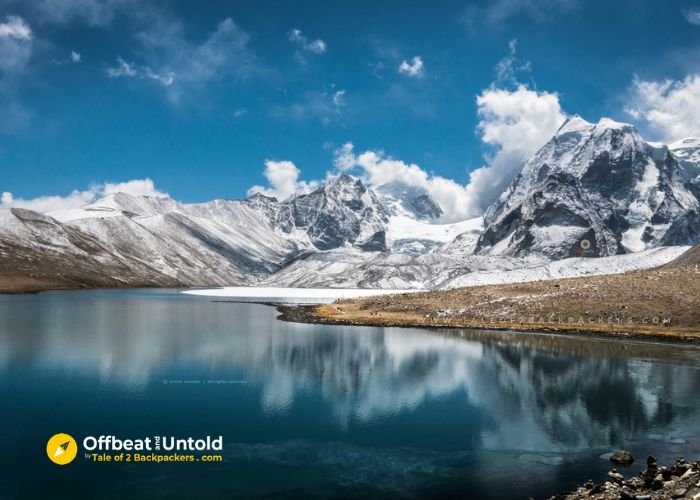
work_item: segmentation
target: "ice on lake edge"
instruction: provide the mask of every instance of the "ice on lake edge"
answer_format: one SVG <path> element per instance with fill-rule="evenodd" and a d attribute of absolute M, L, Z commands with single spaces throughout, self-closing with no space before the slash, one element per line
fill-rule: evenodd
<path fill-rule="evenodd" d="M 376 289 L 344 289 L 322 288 L 297 288 L 275 287 L 224 287 L 220 288 L 196 289 L 183 291 L 182 294 L 244 300 L 256 300 L 268 302 L 293 303 L 320 303 L 331 302 L 337 299 L 358 297 L 420 292 L 424 290 Z"/>

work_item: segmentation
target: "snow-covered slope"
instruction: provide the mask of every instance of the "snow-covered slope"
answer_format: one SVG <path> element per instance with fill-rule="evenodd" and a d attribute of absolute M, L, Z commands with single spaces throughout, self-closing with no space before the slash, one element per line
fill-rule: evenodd
<path fill-rule="evenodd" d="M 134 274 L 172 285 L 217 285 L 258 284 L 291 264 L 315 255 L 350 255 L 361 260 L 370 260 L 382 252 L 421 254 L 437 248 L 461 233 L 477 226 L 473 221 L 448 225 L 440 225 L 412 219 L 403 212 L 387 207 L 374 192 L 366 188 L 361 181 L 347 175 L 340 175 L 311 193 L 295 196 L 284 202 L 260 194 L 245 200 L 218 200 L 196 204 L 183 204 L 166 197 L 133 196 L 123 193 L 113 194 L 79 209 L 59 211 L 44 215 L 21 209 L 5 210 L 0 221 L 0 252 L 4 243 L 16 259 L 33 260 L 47 249 L 61 257 L 66 266 L 80 270 L 87 255 L 105 263 L 124 263 L 132 267 Z"/>
<path fill-rule="evenodd" d="M 493 284 L 517 283 L 544 280 L 611 274 L 619 274 L 627 272 L 657 267 L 672 261 L 681 255 L 691 247 L 685 246 L 655 248 L 632 254 L 627 254 L 596 258 L 575 257 L 553 261 L 538 265 L 528 266 L 512 270 L 492 270 L 475 272 L 463 275 L 444 283 L 443 287 L 452 288 Z"/>
<path fill-rule="evenodd" d="M 690 247 L 684 246 L 656 248 L 633 254 L 627 254 L 593 259 L 580 257 L 554 261 L 533 255 L 525 257 L 493 256 L 485 255 L 455 256 L 433 253 L 417 256 L 381 253 L 369 257 L 356 250 L 350 252 L 339 250 L 310 255 L 304 259 L 296 261 L 271 276 L 261 284 L 265 286 L 348 288 L 352 287 L 406 289 L 425 288 L 429 289 L 539 280 L 605 274 L 614 274 L 655 267 L 670 262 Z"/>
<path fill-rule="evenodd" d="M 389 218 L 387 229 L 387 243 L 394 253 L 414 255 L 419 255 L 431 252 L 436 252 L 449 254 L 453 253 L 449 245 L 454 245 L 454 249 L 457 249 L 456 239 L 460 238 L 460 250 L 467 250 L 471 254 L 477 239 L 483 228 L 483 219 L 480 217 L 455 223 L 444 224 L 430 223 L 413 219 L 405 215 L 394 215 Z"/>
<path fill-rule="evenodd" d="M 19 273 L 35 277 L 50 277 L 53 282 L 67 285 L 112 287 L 117 286 L 176 286 L 182 283 L 169 275 L 163 273 L 154 262 L 135 256 L 134 252 L 114 253 L 102 245 L 99 238 L 45 215 L 21 208 L 0 209 L 0 272 Z"/>
<path fill-rule="evenodd" d="M 596 124 L 591 124 L 576 116 L 566 121 L 554 137 L 529 160 L 508 188 L 485 213 L 486 228 L 475 247 L 479 254 L 519 255 L 538 254 L 557 259 L 573 256 L 606 256 L 643 250 L 659 244 L 685 244 L 686 240 L 680 237 L 674 241 L 664 237 L 673 223 L 699 207 L 698 200 L 683 181 L 681 168 L 667 147 L 645 142 L 634 127 L 604 118 Z"/>
<path fill-rule="evenodd" d="M 696 198 L 700 199 L 700 139 L 696 138 L 686 138 L 669 145 L 669 149 L 679 162 L 682 177 L 688 190 L 692 192 Z M 700 233 L 700 211 L 696 210 L 692 210 L 681 220 L 677 221 L 670 229 L 664 242 L 668 241 L 691 244 L 698 242 L 698 233 Z"/>
<path fill-rule="evenodd" d="M 619 272 L 661 264 L 672 259 L 678 249 L 645 250 L 663 245 L 691 245 L 700 235 L 700 205 L 696 196 L 700 141 L 690 138 L 668 146 L 645 142 L 632 126 L 604 119 L 595 125 L 573 116 L 528 163 L 483 217 L 450 224 L 440 224 L 441 208 L 424 189 L 395 182 L 370 190 L 358 179 L 342 173 L 310 193 L 296 195 L 284 201 L 258 194 L 244 200 L 220 200 L 185 205 L 166 197 L 147 197 L 116 193 L 81 208 L 41 214 L 23 209 L 0 209 L 0 271 L 60 277 L 59 281 L 92 286 L 145 285 L 178 286 L 270 286 L 416 289 L 605 272 Z M 556 264 L 550 261 L 570 257 L 616 256 L 612 259 L 568 259 Z"/>
<path fill-rule="evenodd" d="M 472 250 L 479 233 L 483 230 L 483 219 L 480 217 L 454 223 L 442 223 L 440 219 L 443 214 L 442 210 L 425 189 L 413 186 L 396 181 L 375 187 L 375 192 L 389 214 L 386 237 L 387 245 L 390 250 L 395 253 L 406 254 L 415 256 L 431 252 L 440 252 L 443 247 L 456 239 L 459 235 L 464 235 L 463 239 L 468 239 L 468 235 L 477 235 L 464 245 Z"/>
<path fill-rule="evenodd" d="M 668 148 L 678 160 L 682 168 L 683 173 L 686 180 L 698 183 L 700 174 L 700 138 L 686 138 L 669 144 Z"/>

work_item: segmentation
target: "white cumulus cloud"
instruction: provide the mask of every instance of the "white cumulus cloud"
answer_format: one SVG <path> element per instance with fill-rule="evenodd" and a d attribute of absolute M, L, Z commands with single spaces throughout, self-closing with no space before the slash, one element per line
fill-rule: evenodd
<path fill-rule="evenodd" d="M 308 182 L 298 180 L 301 173 L 299 168 L 291 161 L 280 161 L 266 160 L 264 174 L 268 181 L 269 187 L 260 186 L 258 185 L 251 187 L 248 191 L 248 197 L 257 193 L 276 198 L 281 201 L 285 200 L 295 193 L 308 193 L 320 185 L 317 181 L 312 181 Z"/>
<path fill-rule="evenodd" d="M 415 163 L 408 163 L 390 156 L 381 151 L 368 150 L 358 154 L 350 141 L 335 151 L 334 168 L 338 171 L 348 171 L 357 175 L 371 188 L 394 182 L 399 182 L 423 189 L 439 204 L 443 211 L 442 222 L 456 222 L 481 215 L 487 206 L 496 199 L 526 161 L 554 135 L 566 117 L 560 105 L 558 94 L 532 90 L 523 85 L 511 90 L 491 87 L 483 91 L 477 98 L 479 121 L 478 127 L 483 143 L 492 149 L 492 153 L 486 156 L 484 165 L 471 172 L 469 182 L 465 184 L 429 172 Z M 265 173 L 271 187 L 255 186 L 249 190 L 249 194 L 259 192 L 282 200 L 297 192 L 303 192 L 319 185 L 317 181 L 306 183 L 299 181 L 300 171 L 292 162 L 275 162 L 267 161 Z"/>
<path fill-rule="evenodd" d="M 399 73 L 404 74 L 410 77 L 416 78 L 420 78 L 424 76 L 424 64 L 422 58 L 419 56 L 414 56 L 409 63 L 405 58 L 400 64 L 398 69 Z"/>
<path fill-rule="evenodd" d="M 39 212 L 44 213 L 77 208 L 95 201 L 104 196 L 121 192 L 135 196 L 145 196 L 168 197 L 167 193 L 157 190 L 152 179 L 147 178 L 143 179 L 136 179 L 119 183 L 106 182 L 101 184 L 95 184 L 84 190 L 74 190 L 66 196 L 55 195 L 43 196 L 29 199 L 17 198 L 10 192 L 3 192 L 0 198 L 0 208 L 25 208 Z"/>
<path fill-rule="evenodd" d="M 682 80 L 645 81 L 636 78 L 632 86 L 632 94 L 626 112 L 634 119 L 644 123 L 662 140 L 669 142 L 691 136 L 700 136 L 700 74 L 688 76 Z"/>
<path fill-rule="evenodd" d="M 99 190 L 99 194 L 103 196 L 119 193 L 125 193 L 134 196 L 144 196 L 167 197 L 170 196 L 166 193 L 156 189 L 154 182 L 149 178 L 143 179 L 135 179 L 119 183 L 115 183 L 105 182 Z"/>
<path fill-rule="evenodd" d="M 453 222 L 480 215 L 472 210 L 467 189 L 456 181 L 428 173 L 417 164 L 409 163 L 387 156 L 383 151 L 367 151 L 355 155 L 353 143 L 347 143 L 336 151 L 335 166 L 342 171 L 359 169 L 362 180 L 370 187 L 375 187 L 394 182 L 399 182 L 423 189 L 439 204 L 444 213 L 442 222 Z"/>
<path fill-rule="evenodd" d="M 468 190 L 470 206 L 473 212 L 482 211 L 497 198 L 528 159 L 554 135 L 567 117 L 561 107 L 558 94 L 532 90 L 522 84 L 513 90 L 494 88 L 487 89 L 477 96 L 477 102 L 479 121 L 478 128 L 483 142 L 495 150 L 485 157 L 485 165 L 471 172 Z"/>

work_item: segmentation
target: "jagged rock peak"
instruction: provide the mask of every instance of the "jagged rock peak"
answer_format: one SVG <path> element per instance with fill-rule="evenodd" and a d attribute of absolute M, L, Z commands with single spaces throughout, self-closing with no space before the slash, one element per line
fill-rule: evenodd
<path fill-rule="evenodd" d="M 594 125 L 575 115 L 566 121 L 552 139 L 528 161 L 506 190 L 485 213 L 486 230 L 477 243 L 477 252 L 520 256 L 532 253 L 554 258 L 561 258 L 579 255 L 604 256 L 641 250 L 662 243 L 673 244 L 664 236 L 674 222 L 685 217 L 698 207 L 698 200 L 684 179 L 688 177 L 667 147 L 646 142 L 632 125 L 619 123 L 605 117 Z M 691 220 L 672 232 L 685 243 L 688 230 L 696 226 Z"/>

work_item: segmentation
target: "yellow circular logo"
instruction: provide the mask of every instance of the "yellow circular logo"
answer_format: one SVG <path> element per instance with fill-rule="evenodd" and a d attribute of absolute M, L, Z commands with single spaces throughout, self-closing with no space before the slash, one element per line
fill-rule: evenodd
<path fill-rule="evenodd" d="M 59 465 L 65 465 L 73 461 L 77 454 L 78 448 L 75 439 L 69 435 L 62 432 L 51 437 L 48 441 L 46 448 L 48 458 L 53 462 Z"/>

